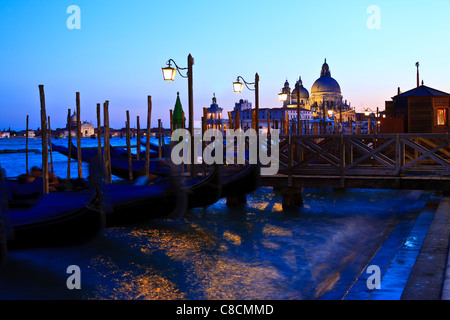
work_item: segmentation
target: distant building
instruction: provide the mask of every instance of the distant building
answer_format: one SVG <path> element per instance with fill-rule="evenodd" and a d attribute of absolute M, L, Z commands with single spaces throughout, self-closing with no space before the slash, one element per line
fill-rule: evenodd
<path fill-rule="evenodd" d="M 281 92 L 287 94 L 287 99 L 283 103 L 283 107 L 288 108 L 297 108 L 297 105 L 304 109 L 313 111 L 313 118 L 323 118 L 325 111 L 325 116 L 328 116 L 328 111 L 331 110 L 333 115 L 342 114 L 342 121 L 346 121 L 354 117 L 354 109 L 351 108 L 351 104 L 344 100 L 341 91 L 340 85 L 335 79 L 331 77 L 331 73 L 326 58 L 321 70 L 320 77 L 312 84 L 311 93 L 303 86 L 303 82 L 300 76 L 293 89 L 291 93 L 291 91 L 288 80 L 285 82 Z M 296 93 L 300 90 L 299 95 Z M 298 97 L 300 101 L 298 102 Z"/>
<path fill-rule="evenodd" d="M 94 125 L 90 122 L 84 121 L 80 121 L 80 127 L 81 137 L 90 137 L 90 136 L 95 134 Z M 64 135 L 67 136 L 69 135 L 69 128 L 68 126 L 70 125 L 71 134 L 74 138 L 77 134 L 77 117 L 76 110 L 71 117 L 70 120 L 70 124 L 66 125 L 66 130 L 64 131 Z"/>
<path fill-rule="evenodd" d="M 385 101 L 385 107 L 386 119 L 381 119 L 381 124 L 382 132 L 388 133 L 393 132 L 422 133 L 446 133 L 450 132 L 450 94 L 425 86 L 422 81 L 422 85 L 402 93 L 399 88 L 396 96 L 392 97 L 392 101 Z"/>
<path fill-rule="evenodd" d="M 212 103 L 208 109 L 207 107 L 207 120 L 206 118 L 207 129 L 211 129 L 212 128 L 217 129 L 222 131 L 226 130 L 228 125 L 228 121 L 227 119 L 223 119 L 223 113 L 222 115 L 223 108 L 219 107 L 217 103 L 217 100 L 214 93 L 212 100 Z"/>
<path fill-rule="evenodd" d="M 35 137 L 35 133 L 34 130 L 28 130 L 28 137 L 31 138 Z M 20 131 L 16 134 L 19 136 L 27 137 L 26 136 L 26 130 L 21 130 L 23 131 Z"/>

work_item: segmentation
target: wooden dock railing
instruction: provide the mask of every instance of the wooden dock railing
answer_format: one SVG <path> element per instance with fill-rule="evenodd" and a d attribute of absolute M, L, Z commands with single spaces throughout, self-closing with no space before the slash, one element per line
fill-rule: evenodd
<path fill-rule="evenodd" d="M 284 186 L 363 188 L 412 189 L 450 191 L 450 134 L 433 134 L 423 133 L 421 134 L 378 134 L 374 135 L 366 134 L 336 135 L 302 135 L 280 136 L 279 151 L 279 170 L 277 175 L 262 177 L 262 185 L 285 187 Z"/>

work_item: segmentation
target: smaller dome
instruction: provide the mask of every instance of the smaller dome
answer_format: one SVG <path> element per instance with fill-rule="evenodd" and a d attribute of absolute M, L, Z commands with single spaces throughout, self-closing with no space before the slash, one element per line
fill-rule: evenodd
<path fill-rule="evenodd" d="M 77 120 L 77 115 L 75 110 L 73 114 L 70 118 L 71 123 L 72 122 L 76 122 Z"/>
<path fill-rule="evenodd" d="M 302 86 L 300 86 L 300 99 L 309 99 L 309 93 L 307 89 Z M 297 90 L 298 86 L 296 85 L 295 89 L 292 91 L 291 96 L 294 100 L 297 98 Z"/>
<path fill-rule="evenodd" d="M 299 77 L 299 81 L 295 84 L 295 87 L 291 94 L 292 98 L 295 100 L 297 99 L 297 90 L 300 83 L 300 99 L 309 99 L 309 93 L 307 89 L 303 87 L 301 77 Z"/>

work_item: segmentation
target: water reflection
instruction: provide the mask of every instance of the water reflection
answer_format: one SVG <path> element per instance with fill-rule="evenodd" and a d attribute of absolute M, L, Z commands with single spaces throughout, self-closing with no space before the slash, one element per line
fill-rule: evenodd
<path fill-rule="evenodd" d="M 60 250 L 41 250 L 10 253 L 10 268 L 0 276 L 0 284 L 6 284 L 10 288 L 19 284 L 13 280 L 5 281 L 5 277 L 19 278 L 11 263 L 30 266 L 26 271 L 37 274 L 44 270 L 57 279 L 46 286 L 31 280 L 28 289 L 29 295 L 44 293 L 46 297 L 58 294 L 56 298 L 80 299 L 317 299 L 331 290 L 335 290 L 342 281 L 352 281 L 361 271 L 398 222 L 408 213 L 422 207 L 428 193 L 400 191 L 372 191 L 352 190 L 341 193 L 320 189 L 304 190 L 305 205 L 294 214 L 286 214 L 281 209 L 281 197 L 268 188 L 262 188 L 248 197 L 248 206 L 238 209 L 227 208 L 224 198 L 209 208 L 192 210 L 183 220 L 158 220 L 134 226 L 107 229 L 100 238 L 84 246 Z M 68 262 L 80 265 L 83 275 L 81 292 L 71 294 L 64 288 L 67 275 L 64 271 Z M 8 298 L 8 290 L 0 288 L 0 298 Z"/>

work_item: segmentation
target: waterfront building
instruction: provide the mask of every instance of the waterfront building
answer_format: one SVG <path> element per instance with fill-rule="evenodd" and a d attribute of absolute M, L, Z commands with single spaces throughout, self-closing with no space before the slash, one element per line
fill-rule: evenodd
<path fill-rule="evenodd" d="M 450 132 L 450 94 L 424 85 L 422 80 L 422 85 L 418 85 L 417 87 L 402 93 L 398 87 L 397 91 L 397 95 L 393 97 L 391 101 L 385 101 L 386 118 L 381 121 L 382 132 L 387 133 L 399 132 L 412 133 L 446 133 Z"/>
<path fill-rule="evenodd" d="M 283 103 L 283 108 L 291 109 L 295 109 L 295 112 L 287 112 L 291 115 L 296 117 L 296 111 L 298 104 L 301 109 L 312 110 L 314 118 L 322 118 L 329 115 L 330 109 L 334 119 L 341 114 L 343 122 L 355 119 L 355 112 L 350 103 L 343 99 L 343 97 L 339 83 L 333 78 L 331 76 L 330 68 L 325 59 L 324 63 L 321 70 L 320 76 L 313 84 L 311 88 L 311 95 L 309 92 L 304 86 L 300 76 L 299 79 L 296 83 L 294 88 L 291 92 L 288 80 L 286 80 L 282 89 L 281 92 L 287 94 L 287 98 Z M 298 102 L 298 97 L 297 90 L 300 90 L 300 101 Z M 306 115 L 299 120 L 304 120 L 310 115 Z"/>
<path fill-rule="evenodd" d="M 217 129 L 222 131 L 226 130 L 226 129 L 228 125 L 228 120 L 224 120 L 222 112 L 223 112 L 223 108 L 219 107 L 217 103 L 217 98 L 216 100 L 215 94 L 213 94 L 212 103 L 207 109 L 207 117 L 206 121 L 207 129 Z"/>
<path fill-rule="evenodd" d="M 81 137 L 89 137 L 95 134 L 94 126 L 91 122 L 85 121 L 80 121 L 80 129 Z M 75 110 L 73 114 L 70 118 L 70 122 L 66 127 L 65 132 L 64 130 L 64 135 L 67 136 L 69 135 L 69 127 L 68 127 L 70 124 L 71 134 L 74 138 L 77 134 L 77 114 Z"/>

